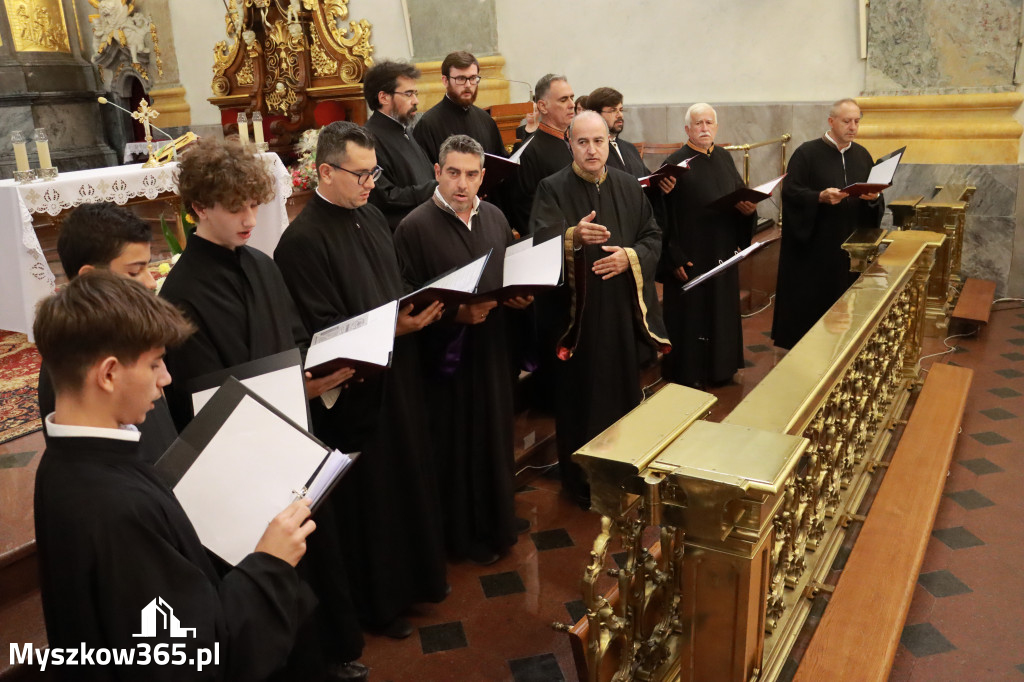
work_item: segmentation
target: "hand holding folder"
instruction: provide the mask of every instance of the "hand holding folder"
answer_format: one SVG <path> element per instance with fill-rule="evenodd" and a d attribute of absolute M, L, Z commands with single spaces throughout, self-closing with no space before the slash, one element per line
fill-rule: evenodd
<path fill-rule="evenodd" d="M 866 181 L 861 183 L 854 183 L 845 187 L 841 191 L 852 197 L 856 197 L 880 192 L 892 186 L 892 181 L 897 168 L 906 149 L 905 146 L 881 158 L 872 168 Z"/>

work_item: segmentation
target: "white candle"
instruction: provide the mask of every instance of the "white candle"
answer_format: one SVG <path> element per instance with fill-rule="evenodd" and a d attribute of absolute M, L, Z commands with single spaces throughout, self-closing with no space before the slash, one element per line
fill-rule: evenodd
<path fill-rule="evenodd" d="M 48 139 L 44 128 L 39 128 L 35 130 L 35 137 L 36 149 L 40 164 L 40 169 L 47 169 L 52 167 Z"/>
<path fill-rule="evenodd" d="M 244 146 L 248 145 L 249 141 L 249 137 L 247 121 L 245 112 L 239 113 L 237 118 L 240 143 Z"/>
<path fill-rule="evenodd" d="M 261 145 L 265 142 L 263 126 L 263 121 L 261 113 L 257 111 L 253 114 L 252 118 L 254 139 L 256 143 Z"/>
<path fill-rule="evenodd" d="M 29 164 L 24 135 L 19 131 L 15 131 L 11 136 L 11 140 L 15 156 L 16 164 L 16 170 L 20 172 L 24 172 L 29 170 Z"/>

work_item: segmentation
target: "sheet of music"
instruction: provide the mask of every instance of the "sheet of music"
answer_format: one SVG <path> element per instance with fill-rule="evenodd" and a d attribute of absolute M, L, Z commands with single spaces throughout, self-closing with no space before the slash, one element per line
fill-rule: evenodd
<path fill-rule="evenodd" d="M 312 368 L 338 358 L 351 359 L 383 366 L 387 366 L 393 347 L 398 301 L 391 302 L 316 333 L 313 337 L 306 359 L 306 368 Z"/>
<path fill-rule="evenodd" d="M 489 255 L 479 258 L 464 266 L 430 283 L 427 288 L 444 289 L 469 293 L 475 292 Z"/>
<path fill-rule="evenodd" d="M 507 249 L 504 262 L 503 286 L 528 285 L 557 285 L 561 276 L 563 256 L 563 239 L 553 238 L 536 245 L 527 248 Z"/>
<path fill-rule="evenodd" d="M 254 377 L 241 379 L 241 383 L 270 403 L 299 425 L 307 425 L 307 400 L 302 372 L 295 365 Z M 219 386 L 192 393 L 193 413 L 197 414 L 217 391 Z"/>
<path fill-rule="evenodd" d="M 902 154 L 897 154 L 880 162 L 872 167 L 865 184 L 876 184 L 891 185 L 896 170 L 901 160 Z"/>

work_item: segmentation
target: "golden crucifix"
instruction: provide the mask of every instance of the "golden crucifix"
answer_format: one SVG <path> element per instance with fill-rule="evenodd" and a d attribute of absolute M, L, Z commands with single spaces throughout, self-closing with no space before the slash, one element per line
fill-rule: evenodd
<path fill-rule="evenodd" d="M 148 158 L 147 162 L 142 166 L 145 168 L 156 167 L 162 165 L 154 158 L 150 121 L 158 117 L 159 113 L 157 110 L 151 108 L 144 97 L 140 102 L 138 110 L 131 114 L 132 118 L 143 123 L 145 134 L 145 139 L 147 143 Z"/>

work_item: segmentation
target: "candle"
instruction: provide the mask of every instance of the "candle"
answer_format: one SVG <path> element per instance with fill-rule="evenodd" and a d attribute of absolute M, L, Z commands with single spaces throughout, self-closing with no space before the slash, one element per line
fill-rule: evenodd
<path fill-rule="evenodd" d="M 36 149 L 41 169 L 45 169 L 52 168 L 48 139 L 44 128 L 36 128 L 34 138 L 36 145 Z"/>
<path fill-rule="evenodd" d="M 255 139 L 256 144 L 261 145 L 265 142 L 264 138 L 263 121 L 261 113 L 258 111 L 253 114 L 252 118 L 254 141 Z"/>
<path fill-rule="evenodd" d="M 26 147 L 25 137 L 21 131 L 16 131 L 11 134 L 11 139 L 16 161 L 16 170 L 20 172 L 25 172 L 29 170 L 29 164 Z"/>
<path fill-rule="evenodd" d="M 240 143 L 244 146 L 248 145 L 249 141 L 249 136 L 246 115 L 244 112 L 240 112 L 237 118 Z"/>

